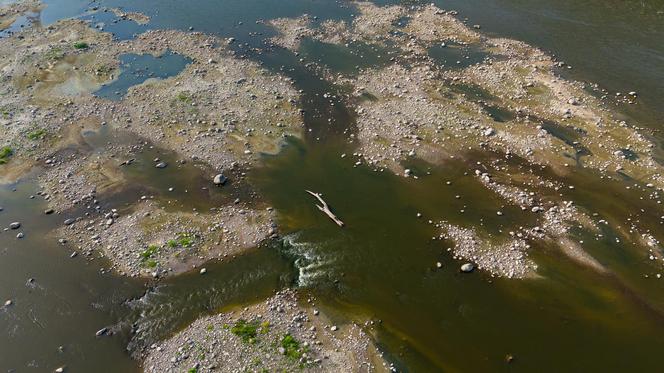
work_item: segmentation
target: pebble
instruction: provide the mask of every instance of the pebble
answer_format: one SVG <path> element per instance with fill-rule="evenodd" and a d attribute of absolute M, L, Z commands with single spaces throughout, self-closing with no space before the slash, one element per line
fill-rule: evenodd
<path fill-rule="evenodd" d="M 465 273 L 469 273 L 473 271 L 475 267 L 474 266 L 472 263 L 466 263 L 461 266 L 461 271 Z"/>
<path fill-rule="evenodd" d="M 75 221 L 75 219 L 71 218 L 67 219 L 64 222 L 65 225 L 70 225 L 74 223 Z"/>
<path fill-rule="evenodd" d="M 7 307 L 12 305 L 13 304 L 12 300 L 6 300 L 4 304 L 4 306 L 6 306 Z"/>
<path fill-rule="evenodd" d="M 21 223 L 19 222 L 13 222 L 9 224 L 9 228 L 13 229 L 17 229 L 21 227 Z"/>
<path fill-rule="evenodd" d="M 202 275 L 204 274 L 208 271 L 207 270 L 206 268 L 200 268 L 202 269 L 198 272 Z"/>
<path fill-rule="evenodd" d="M 158 168 L 162 169 L 167 167 L 167 163 L 163 162 L 160 162 L 156 164 L 155 167 Z"/>

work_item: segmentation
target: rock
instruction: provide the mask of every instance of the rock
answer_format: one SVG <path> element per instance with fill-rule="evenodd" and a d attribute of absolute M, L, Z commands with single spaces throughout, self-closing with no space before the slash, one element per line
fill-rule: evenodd
<path fill-rule="evenodd" d="M 331 331 L 337 331 L 338 329 L 338 328 L 336 325 L 331 327 Z"/>
<path fill-rule="evenodd" d="M 65 367 L 63 366 L 61 367 L 60 367 L 56 369 L 55 370 L 56 373 L 63 373 L 65 371 Z"/>
<path fill-rule="evenodd" d="M 475 267 L 472 263 L 466 263 L 461 266 L 461 271 L 465 273 L 469 273 L 473 271 Z"/>
<path fill-rule="evenodd" d="M 47 208 L 44 212 L 44 214 L 49 215 L 49 214 L 53 214 L 55 211 L 54 209 L 50 208 L 48 210 Z"/>
<path fill-rule="evenodd" d="M 13 222 L 9 224 L 9 228 L 13 229 L 17 229 L 21 227 L 21 223 L 19 222 Z"/>
<path fill-rule="evenodd" d="M 24 236 L 25 236 L 23 232 L 21 232 L 17 234 L 16 238 L 19 239 L 24 238 Z"/>
<path fill-rule="evenodd" d="M 495 134 L 495 130 L 493 128 L 489 128 L 484 131 L 484 136 L 491 136 Z"/>
<path fill-rule="evenodd" d="M 219 186 L 223 185 L 227 182 L 228 178 L 221 174 L 218 174 L 214 177 L 213 182 L 214 184 Z"/>
<path fill-rule="evenodd" d="M 155 167 L 158 168 L 162 169 L 167 167 L 167 163 L 165 162 L 160 162 L 156 164 Z"/>
<path fill-rule="evenodd" d="M 74 223 L 75 221 L 75 219 L 71 218 L 67 219 L 64 222 L 65 225 L 70 225 Z"/>
<path fill-rule="evenodd" d="M 6 300 L 4 304 L 5 307 L 11 306 L 13 304 L 12 300 Z"/>
<path fill-rule="evenodd" d="M 283 347 L 279 347 L 278 350 L 279 354 L 284 355 L 286 352 L 285 348 Z"/>
<path fill-rule="evenodd" d="M 202 275 L 205 274 L 207 272 L 206 268 L 200 268 L 202 269 L 198 272 Z"/>

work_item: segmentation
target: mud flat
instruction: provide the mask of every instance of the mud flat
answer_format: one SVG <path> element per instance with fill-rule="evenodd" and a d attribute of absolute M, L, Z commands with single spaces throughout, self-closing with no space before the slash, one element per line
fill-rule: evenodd
<path fill-rule="evenodd" d="M 261 303 L 238 310 L 233 310 L 216 315 L 202 318 L 164 342 L 152 345 L 146 352 L 143 366 L 146 372 L 178 372 L 192 370 L 199 372 L 219 371 L 226 372 L 249 371 L 294 371 L 357 372 L 361 371 L 380 372 L 389 371 L 389 366 L 366 333 L 356 324 L 335 325 L 324 314 L 315 309 L 314 299 L 298 300 L 294 292 L 286 290 L 281 292 Z"/>

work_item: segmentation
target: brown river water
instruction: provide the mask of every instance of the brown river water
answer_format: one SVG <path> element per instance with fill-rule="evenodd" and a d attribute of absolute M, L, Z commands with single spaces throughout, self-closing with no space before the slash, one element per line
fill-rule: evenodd
<path fill-rule="evenodd" d="M 16 231 L 0 231 L 0 299 L 12 299 L 13 306 L 0 308 L 0 370 L 20 372 L 50 371 L 65 364 L 74 372 L 129 372 L 141 369 L 131 352 L 168 336 L 199 317 L 227 307 L 264 300 L 275 290 L 291 286 L 316 295 L 327 311 L 341 318 L 375 321 L 374 334 L 380 348 L 400 371 L 660 371 L 664 361 L 664 279 L 657 281 L 644 249 L 618 241 L 619 233 L 603 227 L 601 240 L 579 228 L 570 237 L 585 241 L 584 249 L 611 271 L 607 275 L 591 271 L 541 243 L 531 250 L 543 279 L 519 280 L 495 279 L 484 273 L 463 274 L 440 241 L 431 240 L 438 232 L 426 219 L 475 226 L 481 219 L 483 229 L 493 234 L 533 222 L 531 214 L 506 206 L 471 174 L 473 165 L 490 157 L 483 153 L 439 167 L 417 162 L 407 166 L 425 176 L 415 180 L 371 170 L 339 155 L 354 152 L 339 134 L 354 127 L 353 113 L 340 102 L 330 107 L 321 94 L 339 89 L 303 68 L 293 54 L 280 49 L 253 55 L 249 56 L 292 77 L 301 94 L 309 136 L 303 141 L 292 140 L 279 155 L 265 157 L 263 166 L 251 171 L 249 181 L 278 212 L 282 238 L 269 241 L 232 261 L 209 263 L 207 276 L 189 273 L 154 284 L 112 274 L 105 259 L 70 258 L 70 253 L 51 232 L 66 218 L 82 213 L 78 210 L 55 216 L 42 214 L 47 204 L 37 195 L 36 169 L 15 184 L 0 185 L 0 228 L 21 220 L 26 238 L 16 240 Z M 626 117 L 657 131 L 664 121 L 664 1 L 451 0 L 435 3 L 445 9 L 454 9 L 489 34 L 517 39 L 545 49 L 573 67 L 560 72 L 568 78 L 596 83 L 611 93 L 639 91 L 638 105 L 615 105 Z M 250 46 L 262 45 L 251 33 L 259 30 L 267 38 L 271 31 L 254 20 L 310 14 L 325 18 L 350 19 L 353 11 L 344 3 L 316 0 L 289 0 L 276 7 L 270 0 L 162 2 L 106 0 L 94 4 L 147 13 L 152 18 L 147 28 L 188 28 L 238 39 Z M 127 175 L 133 187 L 99 199 L 104 206 L 124 209 L 145 194 L 175 208 L 204 209 L 242 195 L 244 189 L 228 192 L 200 191 L 209 181 L 194 164 L 157 170 L 151 164 L 151 158 L 173 159 L 177 156 L 156 148 L 146 148 Z M 588 210 L 614 222 L 635 219 L 654 232 L 661 232 L 664 209 L 648 199 L 648 191 L 629 180 L 609 180 L 579 168 L 563 181 L 577 186 L 562 193 Z M 90 5 L 86 0 L 47 0 L 38 22 L 48 24 L 63 18 L 83 16 Z M 360 64 L 342 51 L 310 42 L 303 51 L 311 58 L 319 56 L 340 71 Z M 322 192 L 348 226 L 341 230 L 316 210 L 304 188 Z M 89 151 L 101 151 L 108 141 L 130 141 L 122 133 L 83 133 Z M 96 330 L 109 326 L 119 331 L 110 338 L 95 338 Z M 372 64 L 381 64 L 380 59 L 358 45 Z M 560 178 L 538 168 L 532 171 L 553 179 Z M 500 219 L 494 212 L 501 208 L 510 219 Z M 515 356 L 514 364 L 504 362 L 507 355 Z"/>

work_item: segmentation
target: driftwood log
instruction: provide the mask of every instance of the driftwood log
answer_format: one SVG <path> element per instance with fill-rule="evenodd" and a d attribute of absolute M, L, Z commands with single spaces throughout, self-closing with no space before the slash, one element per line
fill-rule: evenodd
<path fill-rule="evenodd" d="M 331 211 L 327 203 L 324 201 L 319 193 L 315 193 L 311 191 L 307 190 L 305 191 L 310 194 L 316 198 L 323 205 L 316 205 L 317 208 L 324 213 L 338 225 L 338 226 L 343 227 L 344 223 Z"/>

